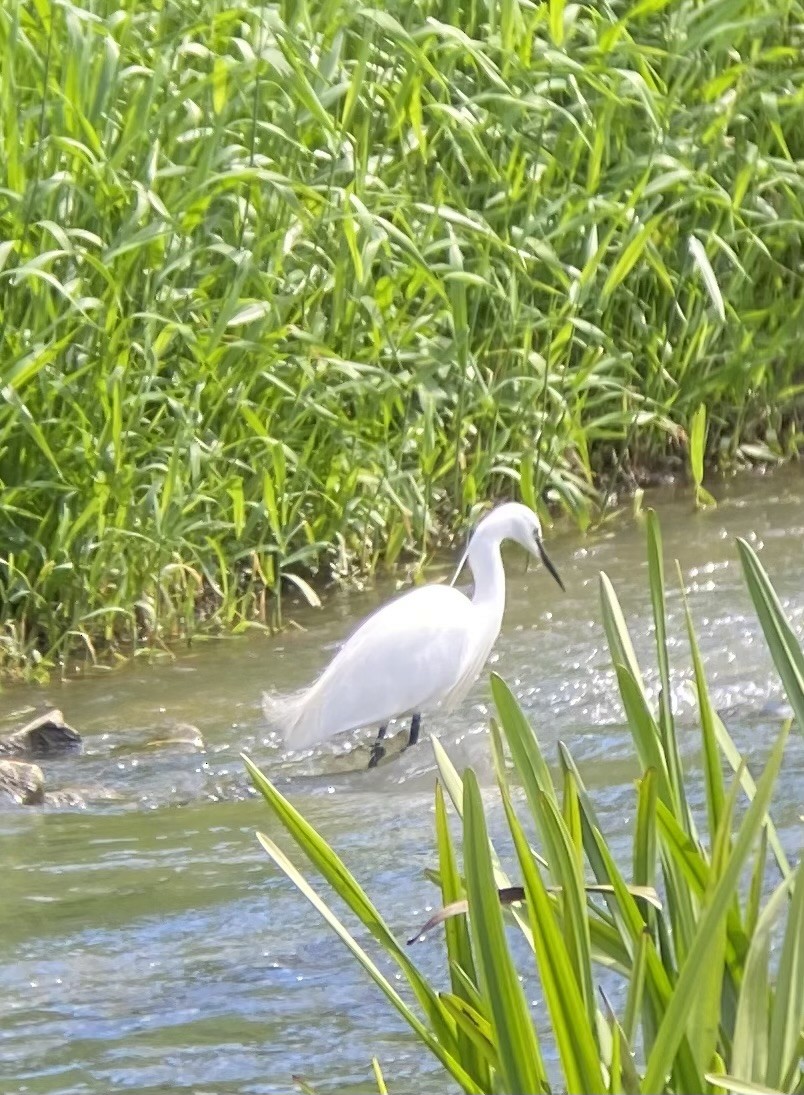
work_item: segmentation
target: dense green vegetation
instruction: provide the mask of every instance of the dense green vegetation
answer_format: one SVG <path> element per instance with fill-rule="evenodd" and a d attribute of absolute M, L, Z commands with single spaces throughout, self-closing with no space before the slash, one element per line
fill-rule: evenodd
<path fill-rule="evenodd" d="M 228 627 L 269 617 L 284 575 L 300 581 L 322 563 L 340 575 L 428 549 L 480 500 L 517 490 L 537 507 L 551 501 L 587 521 L 601 486 L 679 458 L 695 408 L 707 405 L 709 460 L 767 459 L 795 451 L 801 374 L 804 111 L 802 0 L 641 0 L 576 6 L 560 0 L 389 0 L 380 7 L 315 0 L 239 5 L 219 0 L 85 0 L 84 4 L 7 0 L 0 11 L 0 661 L 5 672 L 54 661 L 75 643 L 165 641 L 210 622 Z"/>
<path fill-rule="evenodd" d="M 658 1095 L 804 1093 L 804 864 L 789 865 L 773 822 L 774 790 L 790 725 L 782 726 L 756 782 L 712 704 L 690 614 L 686 619 L 699 711 L 705 811 L 692 811 L 701 779 L 684 772 L 671 703 L 662 549 L 656 517 L 648 515 L 648 554 L 660 695 L 657 705 L 651 703 L 615 591 L 601 574 L 602 615 L 640 774 L 634 790 L 632 863 L 617 863 L 570 750 L 560 742 L 556 781 L 536 736 L 502 679 L 491 678 L 499 721 L 490 724 L 501 807 L 488 812 L 472 769 L 461 778 L 433 738 L 440 779 L 434 803 L 438 869 L 434 874 L 445 906 L 417 935 L 433 932 L 426 945 L 442 948 L 446 966 L 439 986 L 428 981 L 338 854 L 248 760 L 250 774 L 275 816 L 351 915 L 342 918 L 272 838 L 259 834 L 265 850 L 329 924 L 457 1086 L 467 1093 L 540 1093 L 553 1091 Z M 741 540 L 738 547 L 749 591 L 800 730 L 804 728 L 804 654 L 752 549 Z M 506 867 L 488 838 L 490 828 L 512 847 L 513 867 Z M 445 800 L 449 799 L 463 824 L 460 865 Z M 550 1076 L 548 1051 L 559 1058 L 560 1080 Z M 611 999 L 613 974 L 622 979 L 617 1001 Z M 517 928 L 525 944 L 510 946 Z M 528 841 L 536 832 L 542 856 Z M 381 1063 L 374 1062 L 382 1093 Z"/>

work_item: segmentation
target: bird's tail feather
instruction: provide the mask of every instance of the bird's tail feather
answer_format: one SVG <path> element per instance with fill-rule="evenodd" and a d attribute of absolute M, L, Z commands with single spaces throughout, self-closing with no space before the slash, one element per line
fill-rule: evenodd
<path fill-rule="evenodd" d="M 306 748 L 327 736 L 320 732 L 318 706 L 315 700 L 315 686 L 288 694 L 280 694 L 275 692 L 263 693 L 263 711 L 271 730 L 278 733 L 289 749 L 299 749 Z"/>
<path fill-rule="evenodd" d="M 299 718 L 302 710 L 305 695 L 304 691 L 288 694 L 273 692 L 263 692 L 262 703 L 263 712 L 271 730 L 277 733 L 287 742 L 288 736 L 292 737 L 293 729 Z"/>

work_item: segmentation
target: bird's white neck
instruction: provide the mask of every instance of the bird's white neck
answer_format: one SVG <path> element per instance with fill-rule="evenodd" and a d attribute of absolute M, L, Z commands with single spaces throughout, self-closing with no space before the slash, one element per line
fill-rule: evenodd
<path fill-rule="evenodd" d="M 501 556 L 499 539 L 491 535 L 484 535 L 482 528 L 473 536 L 468 549 L 468 562 L 473 575 L 475 588 L 472 600 L 474 605 L 495 610 L 501 621 L 505 602 L 505 575 Z"/>

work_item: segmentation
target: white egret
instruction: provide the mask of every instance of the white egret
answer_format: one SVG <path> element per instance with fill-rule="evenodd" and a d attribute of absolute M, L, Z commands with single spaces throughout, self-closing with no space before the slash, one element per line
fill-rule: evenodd
<path fill-rule="evenodd" d="M 499 505 L 480 521 L 470 540 L 463 562 L 468 561 L 475 582 L 472 598 L 450 585 L 430 584 L 408 591 L 380 608 L 360 625 L 313 684 L 291 697 L 264 696 L 264 713 L 291 749 L 305 748 L 342 733 L 372 725 L 380 727 L 368 767 L 374 767 L 385 751 L 381 743 L 391 719 L 411 715 L 408 747 L 417 742 L 422 714 L 437 709 L 449 711 L 466 695 L 487 661 L 501 628 L 505 599 L 505 576 L 500 550 L 503 540 L 515 541 L 540 560 L 563 590 L 563 583 L 543 547 L 540 521 L 530 509 L 516 502 Z"/>

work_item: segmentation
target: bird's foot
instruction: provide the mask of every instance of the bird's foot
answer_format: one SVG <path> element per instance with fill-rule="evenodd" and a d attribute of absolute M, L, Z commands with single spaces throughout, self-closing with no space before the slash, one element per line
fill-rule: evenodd
<path fill-rule="evenodd" d="M 371 755 L 367 766 L 368 770 L 375 768 L 379 762 L 386 755 L 386 750 L 380 741 L 375 741 L 373 745 Z"/>

